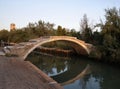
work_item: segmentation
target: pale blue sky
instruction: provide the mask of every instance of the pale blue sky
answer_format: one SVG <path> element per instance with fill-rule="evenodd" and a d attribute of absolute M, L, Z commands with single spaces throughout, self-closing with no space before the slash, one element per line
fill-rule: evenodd
<path fill-rule="evenodd" d="M 36 22 L 40 20 L 45 20 L 43 21 L 53 23 L 57 26 L 60 25 L 66 28 L 73 29 L 71 28 L 75 28 L 77 31 L 79 28 L 79 24 L 84 14 L 87 14 L 88 17 L 90 22 L 94 24 L 98 22 L 100 18 L 104 19 L 104 13 L 105 15 L 104 9 L 109 8 L 115 7 L 120 8 L 120 0 L 0 0 L 0 29 L 7 29 L 9 30 L 10 23 L 15 23 L 17 27 L 17 28 L 21 28 L 27 26 L 28 23 L 31 22 Z"/>

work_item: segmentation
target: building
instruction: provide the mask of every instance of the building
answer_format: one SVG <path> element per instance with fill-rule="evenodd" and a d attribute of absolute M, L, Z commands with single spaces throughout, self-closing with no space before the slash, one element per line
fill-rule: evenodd
<path fill-rule="evenodd" d="M 16 28 L 15 24 L 13 23 L 11 23 L 10 26 L 10 31 L 14 31 Z"/>

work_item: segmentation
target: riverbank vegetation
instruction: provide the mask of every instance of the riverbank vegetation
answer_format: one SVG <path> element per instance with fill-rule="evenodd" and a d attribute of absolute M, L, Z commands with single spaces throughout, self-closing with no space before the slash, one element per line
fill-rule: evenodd
<path fill-rule="evenodd" d="M 90 57 L 95 58 L 99 60 L 102 60 L 111 62 L 115 62 L 120 63 L 120 10 L 114 7 L 112 8 L 105 9 L 105 17 L 104 22 L 100 21 L 100 23 L 96 23 L 96 25 L 92 26 L 89 25 L 89 21 L 88 20 L 87 15 L 84 15 L 82 20 L 81 21 L 80 25 L 80 29 L 81 30 L 77 31 L 74 29 L 68 29 L 61 26 L 59 26 L 56 28 L 54 28 L 54 24 L 52 23 L 41 21 L 41 20 L 37 22 L 33 23 L 29 23 L 28 26 L 27 26 L 23 28 L 17 29 L 13 31 L 3 30 L 0 31 L 0 39 L 1 43 L 4 42 L 8 42 L 6 43 L 12 42 L 17 43 L 25 41 L 27 41 L 30 39 L 37 38 L 43 36 L 59 36 L 63 35 L 68 36 L 73 36 L 78 38 L 79 39 L 84 40 L 84 41 L 92 44 L 95 46 L 95 50 L 92 51 L 90 55 Z M 98 30 L 94 31 L 92 31 L 96 29 L 94 28 L 99 28 Z"/>
<path fill-rule="evenodd" d="M 91 53 L 95 55 L 93 56 L 99 57 L 99 59 L 104 59 L 105 61 L 114 62 L 120 63 L 120 8 L 118 11 L 115 7 L 111 9 L 105 9 L 105 21 L 104 23 L 102 22 L 96 25 L 97 27 L 98 25 L 101 29 L 101 31 L 99 32 L 95 31 L 97 32 L 94 32 L 93 37 L 94 35 L 93 39 L 94 38 L 92 43 L 96 46 L 96 50 L 95 51 L 97 52 L 93 52 Z"/>

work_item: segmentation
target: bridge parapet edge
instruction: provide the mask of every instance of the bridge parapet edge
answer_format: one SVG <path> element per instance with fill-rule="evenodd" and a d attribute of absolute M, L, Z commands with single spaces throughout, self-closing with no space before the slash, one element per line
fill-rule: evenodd
<path fill-rule="evenodd" d="M 50 36 L 50 39 L 54 39 L 55 37 L 55 39 L 60 38 L 65 38 L 74 39 L 78 39 L 76 37 L 64 36 Z"/>

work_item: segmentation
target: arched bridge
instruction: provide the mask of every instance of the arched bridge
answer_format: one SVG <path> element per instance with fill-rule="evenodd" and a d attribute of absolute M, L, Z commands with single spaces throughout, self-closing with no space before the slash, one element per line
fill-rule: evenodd
<path fill-rule="evenodd" d="M 75 37 L 65 36 L 48 36 L 46 37 L 41 37 L 36 39 L 32 39 L 27 42 L 23 42 L 15 45 L 16 46 L 8 46 L 4 48 L 5 53 L 7 54 L 16 55 L 24 59 L 36 48 L 41 45 L 49 42 L 58 41 L 65 41 L 69 42 L 67 41 L 71 42 L 73 47 L 78 54 L 86 55 L 90 55 L 89 54 L 93 46 L 90 44 L 83 42 L 85 41 L 79 40 Z"/>

